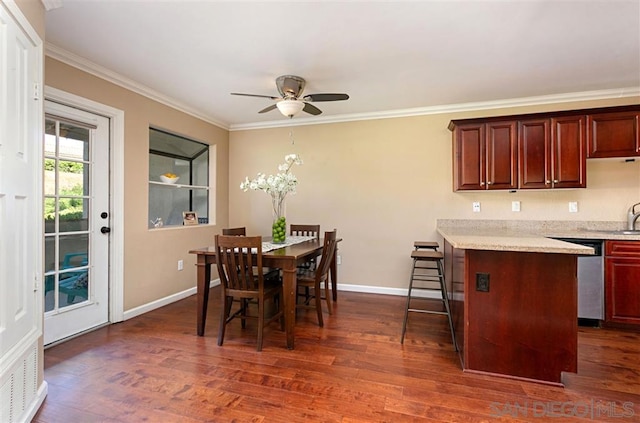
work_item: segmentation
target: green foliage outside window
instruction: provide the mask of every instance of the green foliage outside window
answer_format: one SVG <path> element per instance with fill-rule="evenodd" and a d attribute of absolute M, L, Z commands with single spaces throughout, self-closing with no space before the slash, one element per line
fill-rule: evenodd
<path fill-rule="evenodd" d="M 59 220 L 78 220 L 83 218 L 83 205 L 84 199 L 80 197 L 83 195 L 83 188 L 81 184 L 78 184 L 69 189 L 62 189 L 59 196 L 76 196 L 76 198 L 59 198 Z M 52 221 L 55 219 L 55 203 L 45 202 L 44 213 L 45 220 Z"/>
<path fill-rule="evenodd" d="M 59 198 L 59 220 L 78 220 L 83 218 L 83 209 L 84 199 L 81 197 L 84 195 L 82 184 L 77 184 L 70 188 L 61 189 L 58 196 L 63 197 L 68 196 L 77 198 Z M 58 161 L 58 172 L 61 174 L 67 173 L 76 174 L 83 174 L 85 163 L 69 161 Z M 55 218 L 55 202 L 45 201 L 44 210 L 44 217 L 46 221 L 53 221 Z M 44 162 L 44 167 L 45 171 L 56 171 L 56 160 L 47 157 Z"/>
<path fill-rule="evenodd" d="M 84 163 L 65 161 L 59 161 L 59 171 L 63 173 L 70 173 L 79 174 L 83 173 L 84 169 Z M 55 159 L 45 159 L 44 168 L 47 171 L 55 171 Z"/>

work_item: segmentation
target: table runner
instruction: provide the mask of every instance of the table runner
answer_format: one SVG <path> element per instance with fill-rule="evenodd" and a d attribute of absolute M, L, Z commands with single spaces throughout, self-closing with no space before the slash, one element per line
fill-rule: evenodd
<path fill-rule="evenodd" d="M 266 241 L 262 241 L 262 253 L 286 247 L 292 245 L 300 243 L 311 240 L 317 238 L 314 236 L 287 236 L 284 243 L 278 243 L 278 244 Z"/>

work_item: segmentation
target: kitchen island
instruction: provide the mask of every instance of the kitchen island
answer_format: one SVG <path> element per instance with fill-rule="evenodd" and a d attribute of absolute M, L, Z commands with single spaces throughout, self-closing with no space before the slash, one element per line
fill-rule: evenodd
<path fill-rule="evenodd" d="M 465 371 L 489 374 L 553 384 L 562 385 L 562 372 L 577 372 L 577 255 L 592 254 L 594 249 L 517 230 L 496 228 L 483 229 L 455 225 L 450 220 L 445 224 L 438 223 L 438 232 L 444 237 L 445 277 L 450 293 L 452 314 L 462 367 Z"/>

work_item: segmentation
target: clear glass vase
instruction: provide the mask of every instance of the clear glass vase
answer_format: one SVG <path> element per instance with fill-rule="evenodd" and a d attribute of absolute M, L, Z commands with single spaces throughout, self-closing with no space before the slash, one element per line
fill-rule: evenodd
<path fill-rule="evenodd" d="M 280 198 L 276 195 L 273 199 L 273 213 L 272 236 L 272 242 L 278 244 L 286 242 L 286 229 L 287 231 L 286 219 L 284 215 L 284 197 Z"/>
<path fill-rule="evenodd" d="M 285 216 L 281 216 L 277 217 L 274 216 L 274 220 L 272 226 L 272 242 L 276 244 L 280 244 L 285 243 L 286 239 L 286 220 Z"/>

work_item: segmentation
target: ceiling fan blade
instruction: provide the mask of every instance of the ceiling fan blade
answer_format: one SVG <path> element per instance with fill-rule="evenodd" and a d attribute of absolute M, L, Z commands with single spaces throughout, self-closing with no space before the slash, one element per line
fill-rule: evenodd
<path fill-rule="evenodd" d="M 229 93 L 232 95 L 243 96 L 256 97 L 263 98 L 267 98 L 273 100 L 277 100 L 281 98 L 279 97 L 277 97 L 265 95 L 247 94 L 243 93 Z"/>
<path fill-rule="evenodd" d="M 340 101 L 349 99 L 349 95 L 342 93 L 322 93 L 320 94 L 313 94 L 305 95 L 303 98 L 304 101 L 322 102 L 327 101 Z"/>
<path fill-rule="evenodd" d="M 273 104 L 259 111 L 258 113 L 265 113 L 275 109 L 278 106 L 275 104 Z"/>
<path fill-rule="evenodd" d="M 316 107 L 308 103 L 305 103 L 303 110 L 303 111 L 312 115 L 318 115 L 322 113 L 322 111 Z"/>

